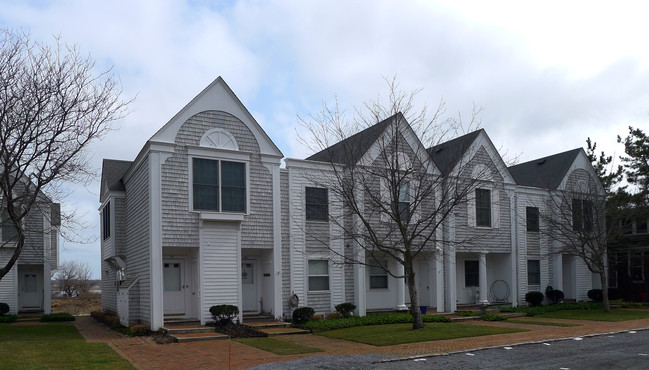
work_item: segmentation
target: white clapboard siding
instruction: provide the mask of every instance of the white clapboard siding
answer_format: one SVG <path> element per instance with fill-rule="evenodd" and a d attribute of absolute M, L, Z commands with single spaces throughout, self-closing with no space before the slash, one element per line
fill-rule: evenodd
<path fill-rule="evenodd" d="M 240 232 L 238 223 L 220 222 L 204 222 L 200 232 L 201 249 L 200 247 L 202 279 L 202 318 L 206 321 L 213 320 L 209 312 L 210 307 L 215 305 L 226 304 L 239 306 L 240 288 L 240 253 L 239 248 Z"/>
<path fill-rule="evenodd" d="M 0 280 L 0 301 L 8 304 L 10 308 L 10 313 L 14 314 L 17 312 L 16 291 L 17 282 L 16 284 L 17 275 L 16 273 L 17 265 L 14 265 L 12 269 Z M 13 252 L 13 249 L 5 252 L 0 251 L 0 264 L 4 266 L 10 257 L 10 252 Z"/>

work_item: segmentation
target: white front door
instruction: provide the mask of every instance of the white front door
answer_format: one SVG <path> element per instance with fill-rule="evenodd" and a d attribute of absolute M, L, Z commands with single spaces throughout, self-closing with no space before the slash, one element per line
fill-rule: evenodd
<path fill-rule="evenodd" d="M 243 261 L 241 267 L 242 296 L 243 304 L 243 311 L 249 313 L 259 313 L 258 302 L 257 282 L 256 265 L 255 261 Z"/>
<path fill-rule="evenodd" d="M 166 260 L 163 262 L 164 304 L 164 314 L 183 315 L 185 314 L 185 285 L 183 261 L 179 260 Z"/>
<path fill-rule="evenodd" d="M 43 292 L 43 283 L 42 272 L 36 269 L 20 269 L 19 283 L 20 285 L 20 310 L 42 310 Z"/>

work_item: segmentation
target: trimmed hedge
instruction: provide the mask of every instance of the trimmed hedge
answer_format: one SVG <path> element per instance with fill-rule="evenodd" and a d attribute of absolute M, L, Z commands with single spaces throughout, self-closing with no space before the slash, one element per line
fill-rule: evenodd
<path fill-rule="evenodd" d="M 457 316 L 464 317 L 468 317 L 479 316 L 480 314 L 481 313 L 470 311 L 459 311 L 455 312 L 456 317 Z"/>
<path fill-rule="evenodd" d="M 587 292 L 588 299 L 589 298 L 595 302 L 602 302 L 603 300 L 603 294 L 602 289 L 592 289 Z"/>
<path fill-rule="evenodd" d="M 75 317 L 68 313 L 54 313 L 50 314 L 46 314 L 42 316 L 41 315 L 40 321 L 43 322 L 58 322 L 75 321 Z"/>
<path fill-rule="evenodd" d="M 561 302 L 564 298 L 564 292 L 560 290 L 556 290 L 552 289 L 554 290 L 547 290 L 546 292 L 546 296 L 549 301 L 553 304 L 557 304 Z"/>
<path fill-rule="evenodd" d="M 352 316 L 348 318 L 343 318 L 327 320 L 312 320 L 307 322 L 302 326 L 314 331 L 322 331 L 361 326 L 370 325 L 396 324 L 399 323 L 411 323 L 413 319 L 410 313 L 393 313 L 391 314 L 376 314 L 364 316 Z M 447 323 L 452 321 L 451 319 L 445 316 L 429 315 L 422 315 L 423 321 L 426 322 L 442 322 Z"/>
<path fill-rule="evenodd" d="M 18 317 L 17 315 L 3 315 L 1 316 L 0 317 L 0 323 L 12 323 L 16 321 Z"/>
<path fill-rule="evenodd" d="M 534 316 L 542 314 L 548 312 L 552 312 L 564 310 L 581 310 L 600 309 L 604 306 L 600 303 L 561 303 L 553 305 L 541 306 L 532 306 L 524 307 L 526 306 L 512 307 L 504 307 L 500 308 L 500 312 L 521 312 L 526 314 L 526 316 Z"/>
<path fill-rule="evenodd" d="M 541 306 L 544 298 L 544 294 L 538 291 L 532 291 L 525 294 L 525 301 L 529 303 L 532 306 Z"/>
<path fill-rule="evenodd" d="M 488 313 L 481 316 L 481 318 L 482 321 L 502 321 L 507 320 L 507 317 L 501 315 L 497 315 L 492 313 Z"/>
<path fill-rule="evenodd" d="M 353 312 L 356 308 L 356 305 L 355 305 L 351 303 L 343 303 L 336 305 L 335 308 L 337 312 L 342 318 L 346 318 L 350 317 Z"/>
<path fill-rule="evenodd" d="M 294 310 L 292 316 L 292 320 L 294 324 L 300 324 L 304 323 L 313 319 L 315 312 L 315 311 L 312 307 L 304 306 L 306 307 L 301 307 Z"/>
<path fill-rule="evenodd" d="M 3 302 L 0 302 L 0 316 L 6 315 L 9 312 L 10 308 L 8 304 Z"/>

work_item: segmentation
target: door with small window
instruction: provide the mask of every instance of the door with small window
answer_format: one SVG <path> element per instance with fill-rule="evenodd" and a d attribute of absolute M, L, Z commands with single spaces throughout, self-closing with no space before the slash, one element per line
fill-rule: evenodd
<path fill-rule="evenodd" d="M 241 268 L 242 297 L 243 311 L 246 313 L 259 313 L 258 299 L 256 266 L 255 261 L 250 260 L 242 261 Z"/>
<path fill-rule="evenodd" d="M 38 311 L 42 310 L 43 300 L 43 278 L 42 271 L 35 269 L 19 269 L 19 310 L 24 311 Z"/>
<path fill-rule="evenodd" d="M 185 297 L 184 293 L 185 289 L 185 284 L 183 264 L 183 260 L 165 260 L 163 263 L 163 276 L 164 294 L 163 298 L 164 310 L 164 315 L 185 315 Z"/>

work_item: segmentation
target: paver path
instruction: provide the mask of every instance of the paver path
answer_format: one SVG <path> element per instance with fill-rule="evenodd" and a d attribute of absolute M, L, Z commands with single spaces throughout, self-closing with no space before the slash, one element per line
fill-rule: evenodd
<path fill-rule="evenodd" d="M 543 319 L 542 321 L 562 322 L 580 324 L 581 326 L 569 327 L 547 326 L 501 322 L 467 321 L 466 324 L 519 328 L 530 330 L 525 332 L 426 342 L 379 347 L 307 334 L 282 336 L 280 339 L 318 348 L 324 352 L 299 355 L 280 356 L 238 343 L 227 340 L 219 340 L 158 345 L 150 338 L 142 337 L 128 338 L 107 328 L 90 317 L 79 317 L 74 324 L 88 342 L 105 342 L 139 369 L 190 368 L 194 369 L 245 368 L 264 363 L 293 360 L 316 355 L 340 355 L 374 353 L 382 354 L 388 357 L 398 357 L 450 352 L 483 348 L 487 347 L 548 340 L 610 332 L 649 328 L 649 319 L 614 322 L 583 321 L 558 319 Z"/>

